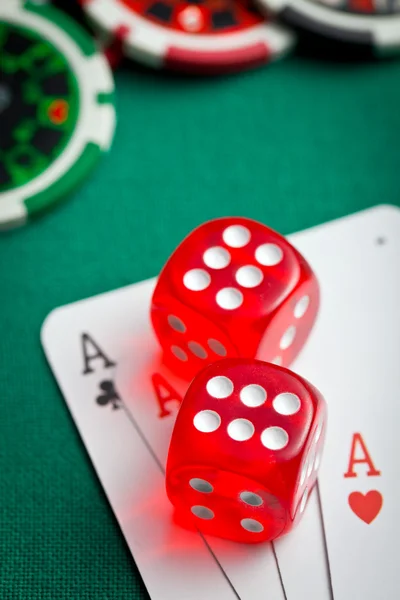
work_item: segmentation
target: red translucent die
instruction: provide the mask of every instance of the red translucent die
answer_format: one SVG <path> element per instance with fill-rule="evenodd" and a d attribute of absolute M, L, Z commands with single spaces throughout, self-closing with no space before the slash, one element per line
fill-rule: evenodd
<path fill-rule="evenodd" d="M 298 251 L 282 236 L 259 222 L 244 218 L 222 218 L 205 223 L 188 235 L 173 253 L 162 270 L 152 298 L 151 315 L 153 327 L 171 368 L 186 376 L 192 377 L 207 365 L 223 357 L 251 357 L 288 367 L 304 344 L 315 320 L 319 304 L 319 286 L 313 271 Z"/>
<path fill-rule="evenodd" d="M 202 532 L 240 542 L 252 543 L 272 540 L 289 532 L 304 512 L 308 497 L 316 481 L 325 436 L 326 404 L 320 393 L 306 380 L 286 369 L 272 364 L 250 359 L 225 359 L 216 362 L 199 373 L 190 385 L 179 411 L 170 444 L 167 466 L 166 487 L 168 496 L 183 521 L 193 521 Z"/>

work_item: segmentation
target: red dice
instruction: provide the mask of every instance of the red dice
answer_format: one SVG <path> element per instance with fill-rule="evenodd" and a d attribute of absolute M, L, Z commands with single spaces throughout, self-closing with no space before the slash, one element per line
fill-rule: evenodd
<path fill-rule="evenodd" d="M 241 542 L 251 543 L 272 540 L 288 532 L 302 516 L 310 493 L 316 481 L 325 436 L 326 406 L 322 395 L 306 380 L 284 368 L 272 364 L 250 359 L 224 359 L 216 362 L 202 371 L 192 382 L 179 410 L 170 445 L 167 465 L 166 484 L 168 496 L 182 518 L 194 522 L 202 532 Z"/>
<path fill-rule="evenodd" d="M 222 218 L 205 223 L 193 231 L 172 254 L 161 273 L 152 298 L 151 316 L 154 329 L 170 366 L 181 374 L 192 377 L 207 365 L 223 357 L 244 357 L 257 358 L 285 366 L 291 363 L 306 341 L 315 320 L 319 304 L 319 289 L 317 280 L 309 265 L 297 250 L 282 236 L 260 223 L 246 218 Z"/>

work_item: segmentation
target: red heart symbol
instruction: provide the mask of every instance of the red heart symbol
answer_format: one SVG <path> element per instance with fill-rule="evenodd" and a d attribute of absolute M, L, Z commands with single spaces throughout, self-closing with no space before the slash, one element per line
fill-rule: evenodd
<path fill-rule="evenodd" d="M 358 492 L 354 492 L 349 495 L 348 501 L 351 509 L 358 517 L 366 523 L 369 524 L 378 516 L 383 504 L 383 498 L 380 492 L 373 490 L 365 494 Z"/>

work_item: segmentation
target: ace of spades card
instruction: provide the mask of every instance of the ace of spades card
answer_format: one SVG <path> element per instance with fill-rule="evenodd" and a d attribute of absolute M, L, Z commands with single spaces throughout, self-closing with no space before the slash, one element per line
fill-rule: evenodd
<path fill-rule="evenodd" d="M 251 545 L 237 544 L 183 529 L 176 521 L 164 487 L 165 463 L 174 420 L 188 384 L 169 372 L 163 364 L 149 321 L 149 305 L 155 281 L 151 280 L 57 309 L 50 314 L 42 328 L 42 343 L 49 362 L 74 419 L 152 600 L 240 599 L 245 600 L 373 600 L 399 597 L 400 577 L 396 564 L 396 544 L 400 531 L 395 511 L 400 501 L 398 442 L 400 371 L 400 211 L 393 207 L 381 206 L 294 235 L 289 238 L 314 268 L 321 285 L 321 310 L 308 343 L 291 368 L 311 381 L 325 396 L 328 403 L 328 428 L 318 487 L 311 493 L 304 517 L 294 532 L 272 544 Z"/>

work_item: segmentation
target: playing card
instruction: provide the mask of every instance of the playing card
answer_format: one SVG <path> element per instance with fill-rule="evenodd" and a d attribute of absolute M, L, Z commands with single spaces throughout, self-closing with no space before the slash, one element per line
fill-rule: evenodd
<path fill-rule="evenodd" d="M 332 225 L 332 236 L 336 232 L 336 256 L 329 252 L 324 228 L 317 228 L 305 237 L 301 249 L 322 282 L 322 309 L 312 336 L 293 368 L 323 390 L 329 406 L 328 431 L 319 481 L 319 486 L 334 599 L 341 600 L 360 598 L 364 600 L 391 599 L 400 597 L 400 579 L 397 544 L 400 534 L 397 509 L 400 504 L 400 458 L 397 427 L 400 422 L 400 211 L 393 207 L 382 207 L 364 214 L 362 228 L 355 228 L 356 221 L 362 217 L 355 216 Z M 318 254 L 313 251 L 315 246 L 322 248 Z"/>
<path fill-rule="evenodd" d="M 132 291 L 147 299 L 146 287 L 129 288 L 57 309 L 50 314 L 42 329 L 42 340 L 46 355 L 87 449 L 103 487 L 150 594 L 153 600 L 162 600 L 218 598 L 225 600 L 237 600 L 237 596 L 225 574 L 200 536 L 181 529 L 173 523 L 171 506 L 165 495 L 163 475 L 126 409 L 122 398 L 114 383 L 114 372 L 119 354 L 121 341 L 127 337 L 127 316 L 131 312 Z"/>
<path fill-rule="evenodd" d="M 169 441 L 177 410 L 187 384 L 173 375 L 162 365 L 158 348 L 150 327 L 148 312 L 154 279 L 53 311 L 44 325 L 42 339 L 46 353 L 119 522 L 153 600 L 174 598 L 240 598 L 244 600 L 330 600 L 332 595 L 325 551 L 326 541 L 320 517 L 318 492 L 314 491 L 310 498 L 303 520 L 291 534 L 272 545 L 240 545 L 213 538 L 202 539 L 199 535 L 182 530 L 173 522 L 171 509 L 164 493 L 163 474 Z M 331 342 L 331 330 L 326 323 L 334 323 L 335 336 L 341 331 L 343 344 L 351 334 L 351 313 L 357 320 L 360 307 L 347 293 L 348 280 L 341 277 L 343 268 L 351 274 L 353 288 L 362 280 L 371 286 L 371 275 L 364 265 L 360 268 L 358 247 L 367 238 L 376 253 L 385 245 L 382 240 L 388 225 L 398 213 L 393 208 L 380 207 L 288 237 L 310 262 L 320 281 L 322 292 L 321 313 L 306 348 L 292 367 L 320 388 L 331 406 L 333 393 L 325 383 L 325 374 L 329 383 L 341 372 L 342 353 Z M 344 291 L 334 306 L 324 300 L 331 289 Z M 351 436 L 347 444 L 344 473 L 349 465 Z M 355 351 L 349 363 L 359 360 L 363 353 L 363 348 Z M 370 293 L 362 299 L 363 312 L 368 312 Z M 345 418 L 346 406 L 338 404 L 338 414 Z M 315 365 L 322 362 L 325 367 L 318 377 Z M 147 521 L 157 505 L 157 518 Z M 348 313 L 342 328 L 341 315 L 345 309 Z M 386 305 L 385 318 L 391 320 L 391 313 Z M 323 460 L 322 475 L 330 468 Z M 185 575 L 182 582 L 182 560 L 185 560 Z M 353 505 L 360 503 L 359 496 L 353 496 Z M 354 463 L 355 470 L 369 465 Z M 180 550 L 171 554 L 171 543 Z M 355 459 L 359 458 L 361 450 L 357 445 Z M 334 438 L 342 443 L 341 431 Z M 375 461 L 375 447 L 369 448 Z M 367 490 L 354 487 L 354 492 Z M 386 262 L 386 255 L 377 255 Z"/>
<path fill-rule="evenodd" d="M 346 345 L 351 332 L 349 322 L 359 314 L 359 302 L 354 300 L 351 294 L 336 294 L 334 302 L 335 312 L 325 300 L 331 289 L 342 290 L 347 281 L 342 279 L 344 257 L 346 264 L 346 271 L 354 289 L 370 287 L 370 272 L 364 268 L 359 259 L 364 255 L 356 249 L 369 246 L 376 259 L 378 271 L 380 261 L 386 261 L 386 257 L 380 253 L 383 239 L 389 224 L 394 222 L 399 213 L 397 209 L 384 206 L 333 222 L 288 237 L 313 266 L 321 286 L 322 301 L 320 313 L 313 331 L 304 351 L 293 365 L 293 369 L 313 382 L 325 394 L 330 407 L 332 400 L 323 377 L 317 377 L 315 366 L 323 361 L 330 373 L 341 372 L 343 359 L 351 363 L 343 352 L 333 351 L 330 343 L 331 329 L 335 329 L 339 343 Z M 291 535 L 276 541 L 272 550 L 270 545 L 259 546 L 247 546 L 244 552 L 253 568 L 251 589 L 245 587 L 249 579 L 245 569 L 235 568 L 232 574 L 232 581 L 241 598 L 245 599 L 262 598 L 262 590 L 267 588 L 265 563 L 271 564 L 271 549 L 275 554 L 287 600 L 330 600 L 333 596 L 324 532 L 319 508 L 320 500 L 317 488 L 311 495 L 303 520 Z M 123 349 L 116 376 L 119 388 L 123 393 L 130 411 L 134 415 L 139 427 L 154 450 L 160 463 L 164 465 L 176 413 L 187 384 L 170 374 L 160 361 L 155 340 L 150 331 L 147 358 L 138 346 L 141 335 L 137 333 L 131 336 Z M 145 321 L 150 329 L 145 305 L 137 314 L 130 328 L 143 327 L 137 323 Z M 143 362 L 134 367 L 131 358 L 140 354 Z M 368 313 L 370 305 L 367 294 L 364 299 L 364 310 Z M 341 322 L 341 313 L 346 310 L 349 316 L 347 321 Z M 149 410 L 149 397 L 154 401 L 154 412 Z M 343 406 L 339 413 L 342 420 L 347 416 Z M 385 317 L 389 322 L 392 311 L 385 311 Z M 342 435 L 338 431 L 332 440 L 340 440 Z M 137 386 L 138 376 L 141 380 L 140 393 Z M 338 252 L 338 248 L 344 248 L 345 255 Z M 396 261 L 392 260 L 393 270 L 396 271 Z M 357 353 L 353 345 L 353 362 Z M 327 467 L 323 463 L 322 472 Z M 371 502 L 376 502 L 373 496 Z"/>

